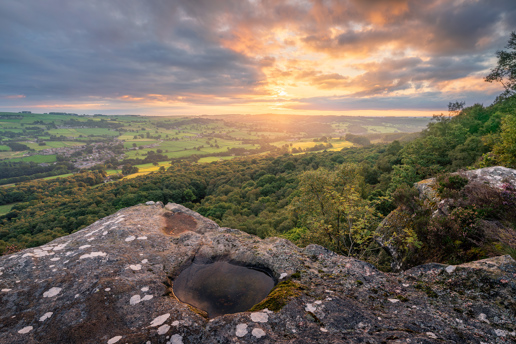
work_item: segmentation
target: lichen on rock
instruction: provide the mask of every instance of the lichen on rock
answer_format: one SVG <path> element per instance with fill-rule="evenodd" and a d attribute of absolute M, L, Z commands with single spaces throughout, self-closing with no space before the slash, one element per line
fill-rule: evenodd
<path fill-rule="evenodd" d="M 285 239 L 274 238 L 262 239 L 233 229 L 221 228 L 212 221 L 180 205 L 170 204 L 165 207 L 158 202 L 124 209 L 68 236 L 57 239 L 43 246 L 1 257 L 0 296 L 0 343 L 204 343 L 246 343 L 250 342 L 289 343 L 330 343 L 387 342 L 391 341 L 436 343 L 445 342 L 500 343 L 516 340 L 515 298 L 516 290 L 516 262 L 508 256 L 456 266 L 452 269 L 442 264 L 425 265 L 397 274 L 383 273 L 370 264 L 348 257 L 338 255 L 320 246 L 310 245 L 302 250 Z M 278 283 L 266 299 L 247 311 L 208 319 L 174 297 L 170 290 L 176 277 L 193 261 L 222 260 L 246 266 L 267 268 Z M 163 230 L 171 213 L 182 214 L 176 218 L 190 225 L 184 230 L 170 234 Z"/>

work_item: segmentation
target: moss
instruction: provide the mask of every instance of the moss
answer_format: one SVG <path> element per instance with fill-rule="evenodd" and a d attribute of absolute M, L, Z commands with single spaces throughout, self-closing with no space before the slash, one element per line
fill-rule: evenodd
<path fill-rule="evenodd" d="M 277 312 L 283 308 L 292 298 L 298 297 L 305 288 L 301 284 L 294 282 L 290 280 L 286 280 L 278 284 L 269 294 L 266 299 L 251 308 L 250 311 L 257 311 L 262 310 L 266 308 L 272 311 Z"/>
<path fill-rule="evenodd" d="M 396 298 L 403 302 L 405 302 L 409 301 L 409 299 L 402 295 L 398 295 Z"/>
<path fill-rule="evenodd" d="M 295 273 L 291 275 L 291 278 L 295 279 L 299 279 L 301 277 L 301 273 L 298 271 L 295 272 Z"/>
<path fill-rule="evenodd" d="M 422 283 L 419 283 L 415 285 L 415 288 L 421 290 L 426 293 L 428 297 L 437 298 L 438 296 L 438 294 L 434 291 L 427 285 Z"/>

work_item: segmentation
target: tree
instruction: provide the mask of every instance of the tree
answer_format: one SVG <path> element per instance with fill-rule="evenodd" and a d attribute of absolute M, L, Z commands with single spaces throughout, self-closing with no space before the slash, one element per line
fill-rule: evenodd
<path fill-rule="evenodd" d="M 451 102 L 448 104 L 448 108 L 449 112 L 453 114 L 457 114 L 462 110 L 464 109 L 466 103 L 463 101 L 457 101 L 455 102 Z"/>
<path fill-rule="evenodd" d="M 505 89 L 505 91 L 501 96 L 502 99 L 516 93 L 516 32 L 512 32 L 508 43 L 506 47 L 508 51 L 503 50 L 497 51 L 496 55 L 498 59 L 497 66 L 491 70 L 490 74 L 486 76 L 485 81 L 490 82 L 496 81 L 501 83 Z"/>
<path fill-rule="evenodd" d="M 500 135 L 501 140 L 496 143 L 494 147 L 493 152 L 499 156 L 499 161 L 506 166 L 511 167 L 516 167 L 516 116 L 510 116 L 510 115 L 503 118 L 502 123 L 502 131 Z"/>
<path fill-rule="evenodd" d="M 122 167 L 122 174 L 125 175 L 133 174 L 134 173 L 138 173 L 139 170 L 138 167 L 134 166 L 129 165 L 131 164 L 127 164 Z"/>
<path fill-rule="evenodd" d="M 343 164 L 337 171 L 331 171 L 321 168 L 315 171 L 307 171 L 300 176 L 300 196 L 293 201 L 294 214 L 298 216 L 301 227 L 306 229 L 306 235 L 301 239 L 301 243 L 317 243 L 340 253 L 363 258 L 373 242 L 373 233 L 379 221 L 379 214 L 369 202 L 361 197 L 361 186 L 363 179 L 359 174 L 359 166 L 352 164 Z"/>

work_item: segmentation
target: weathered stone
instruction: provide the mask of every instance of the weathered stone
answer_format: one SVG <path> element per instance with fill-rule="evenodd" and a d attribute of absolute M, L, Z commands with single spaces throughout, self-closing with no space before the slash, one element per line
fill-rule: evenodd
<path fill-rule="evenodd" d="M 403 207 L 399 207 L 385 217 L 378 227 L 376 241 L 387 253 L 392 258 L 391 263 L 392 271 L 398 272 L 408 268 L 405 259 L 404 253 L 405 245 L 397 243 L 390 239 L 402 236 L 405 229 L 409 227 L 413 214 Z M 506 182 L 516 189 L 516 170 L 500 166 L 497 166 L 467 171 L 463 171 L 455 173 L 467 178 L 471 182 L 486 184 L 494 188 L 501 189 Z M 438 187 L 436 178 L 430 178 L 415 183 L 414 186 L 419 192 L 419 197 L 426 207 L 432 211 L 432 216 L 446 216 L 450 215 L 450 206 L 454 202 L 450 199 L 444 199 L 440 198 L 437 191 Z M 504 237 L 506 229 L 497 222 L 481 220 L 482 227 L 492 229 L 488 232 L 495 232 L 494 236 Z"/>
<path fill-rule="evenodd" d="M 467 176 L 471 180 L 476 180 L 481 182 L 486 183 L 494 187 L 501 188 L 504 183 L 508 183 L 516 188 L 516 170 L 508 168 L 501 166 L 493 166 L 495 167 L 490 167 L 468 171 L 464 171 L 463 174 Z"/>
<path fill-rule="evenodd" d="M 158 204 L 126 208 L 71 235 L 57 239 L 43 246 L 0 257 L 0 305 L 0 343 L 221 343 L 388 343 L 506 343 L 516 340 L 516 262 L 508 256 L 455 266 L 454 270 L 443 264 L 427 264 L 399 274 L 382 273 L 370 264 L 351 258 L 338 255 L 320 246 L 310 245 L 302 250 L 285 239 L 271 238 L 263 240 L 237 230 L 219 227 L 213 222 L 179 205 L 169 204 L 165 208 Z M 284 296 L 275 312 L 262 308 L 258 311 L 237 313 L 207 319 L 191 307 L 178 301 L 171 292 L 174 280 L 194 259 L 207 262 L 220 259 L 243 265 L 266 268 L 280 284 L 271 294 Z M 171 212 L 194 224 L 179 233 L 166 233 L 167 218 Z M 266 301 L 274 306 L 274 299 Z"/>

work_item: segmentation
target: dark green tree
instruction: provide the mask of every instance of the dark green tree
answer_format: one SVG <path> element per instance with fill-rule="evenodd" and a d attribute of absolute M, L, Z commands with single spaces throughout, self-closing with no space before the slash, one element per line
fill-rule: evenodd
<path fill-rule="evenodd" d="M 501 83 L 505 89 L 505 92 L 501 95 L 503 99 L 516 93 L 516 32 L 512 32 L 508 43 L 506 47 L 507 50 L 503 50 L 497 51 L 496 55 L 498 59 L 497 66 L 491 70 L 490 74 L 486 76 L 485 81 L 490 82 L 496 81 Z"/>

